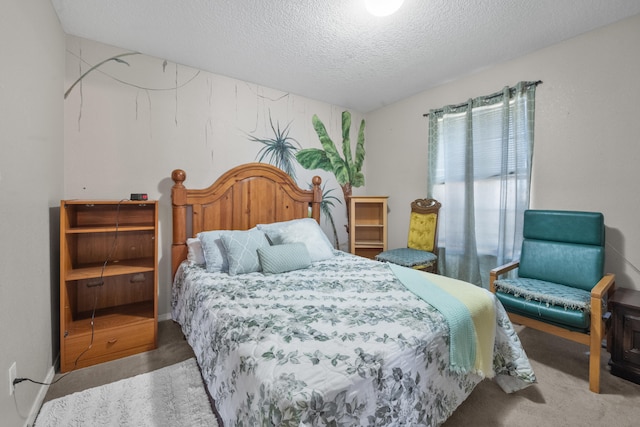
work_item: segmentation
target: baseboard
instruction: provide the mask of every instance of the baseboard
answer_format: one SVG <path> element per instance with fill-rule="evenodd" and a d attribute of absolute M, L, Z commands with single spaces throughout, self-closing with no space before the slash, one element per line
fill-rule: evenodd
<path fill-rule="evenodd" d="M 158 321 L 172 320 L 172 316 L 171 313 L 164 313 L 166 314 L 162 314 L 158 315 Z"/>
<path fill-rule="evenodd" d="M 49 387 L 49 385 L 41 385 L 37 395 L 32 406 L 28 417 L 25 423 L 24 427 L 30 427 L 34 425 L 37 416 L 43 403 L 45 397 Z M 56 370 L 55 371 L 55 366 L 57 366 L 57 359 L 53 366 L 51 366 L 44 381 L 41 382 L 48 384 L 52 382 L 54 378 Z"/>

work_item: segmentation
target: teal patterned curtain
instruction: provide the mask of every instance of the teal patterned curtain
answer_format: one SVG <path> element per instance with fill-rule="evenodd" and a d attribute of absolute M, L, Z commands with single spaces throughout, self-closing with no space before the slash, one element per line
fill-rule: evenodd
<path fill-rule="evenodd" d="M 522 235 L 523 211 L 529 207 L 530 182 L 534 135 L 535 89 L 540 82 L 520 82 L 514 87 L 506 87 L 501 91 L 487 96 L 469 100 L 462 104 L 429 111 L 428 176 L 428 196 L 439 200 L 442 204 L 438 227 L 440 253 L 439 260 L 439 272 L 444 275 L 473 283 L 488 288 L 489 270 L 519 257 Z"/>

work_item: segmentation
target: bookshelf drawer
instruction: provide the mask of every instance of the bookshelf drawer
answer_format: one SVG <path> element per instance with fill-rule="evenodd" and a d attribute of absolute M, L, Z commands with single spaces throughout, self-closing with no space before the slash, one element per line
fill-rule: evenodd
<path fill-rule="evenodd" d="M 155 348 L 155 319 L 150 319 L 149 321 L 103 330 L 94 331 L 93 343 L 90 349 L 91 333 L 65 337 L 64 362 L 63 371 L 74 369 L 74 367 L 84 367 L 149 350 Z M 82 354 L 76 366 L 75 360 Z"/>

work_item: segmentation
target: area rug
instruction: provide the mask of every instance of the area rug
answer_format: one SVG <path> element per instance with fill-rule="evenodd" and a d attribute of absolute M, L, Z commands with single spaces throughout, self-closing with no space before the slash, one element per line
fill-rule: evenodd
<path fill-rule="evenodd" d="M 218 426 L 217 421 L 204 388 L 195 359 L 191 358 L 180 363 L 154 371 L 79 392 L 46 402 L 43 406 L 36 420 L 35 427 L 81 426 L 150 426 Z"/>

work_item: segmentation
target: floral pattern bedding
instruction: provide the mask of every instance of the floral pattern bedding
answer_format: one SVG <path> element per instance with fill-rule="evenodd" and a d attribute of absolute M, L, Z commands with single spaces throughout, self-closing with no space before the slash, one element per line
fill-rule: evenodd
<path fill-rule="evenodd" d="M 448 326 L 439 312 L 404 288 L 386 264 L 336 251 L 335 257 L 312 264 L 311 268 L 272 275 L 258 273 L 230 276 L 225 273 L 207 273 L 205 269 L 186 262 L 182 264 L 174 282 L 172 300 L 172 313 L 193 348 L 207 386 L 225 426 L 357 426 L 412 425 L 438 426 L 446 420 L 482 379 L 479 375 L 449 371 Z M 518 338 L 501 304 L 494 298 L 497 315 L 494 360 L 495 379 L 508 393 L 535 383 L 535 376 Z"/>

